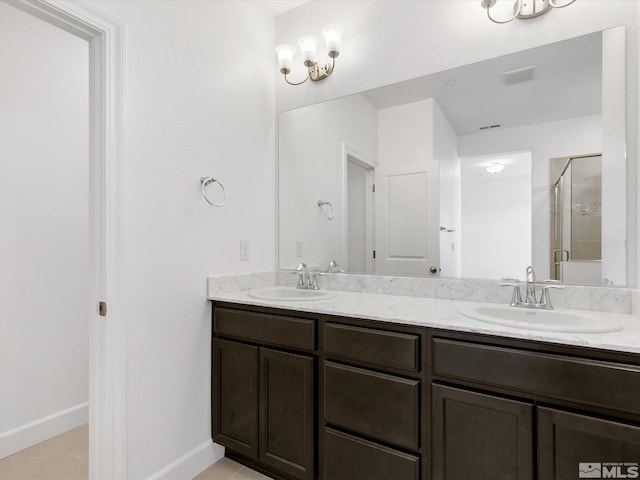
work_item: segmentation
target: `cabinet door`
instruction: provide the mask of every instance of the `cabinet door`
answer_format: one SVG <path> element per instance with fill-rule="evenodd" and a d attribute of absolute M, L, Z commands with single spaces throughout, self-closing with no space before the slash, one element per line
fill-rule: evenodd
<path fill-rule="evenodd" d="M 264 462 L 301 479 L 314 479 L 314 358 L 261 348 L 260 353 L 260 459 Z"/>
<path fill-rule="evenodd" d="M 258 399 L 259 393 L 258 386 L 259 348 L 235 342 L 214 339 L 213 345 L 212 374 L 212 424 L 213 440 L 240 453 L 254 458 L 258 458 Z"/>
<path fill-rule="evenodd" d="M 432 444 L 433 480 L 459 480 L 463 479 L 486 480 L 534 480 L 533 451 L 533 406 L 526 403 L 433 384 L 432 396 L 433 402 L 433 433 Z"/>
<path fill-rule="evenodd" d="M 547 480 L 574 480 L 578 478 L 639 478 L 638 464 L 640 460 L 640 427 L 633 426 L 582 415 L 574 414 L 541 407 L 538 410 L 538 462 L 539 478 Z"/>

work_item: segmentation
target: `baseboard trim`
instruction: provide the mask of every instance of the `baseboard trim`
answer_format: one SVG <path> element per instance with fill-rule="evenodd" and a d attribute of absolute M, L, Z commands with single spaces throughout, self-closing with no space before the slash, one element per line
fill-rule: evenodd
<path fill-rule="evenodd" d="M 41 442 L 79 426 L 88 422 L 89 407 L 89 403 L 86 402 L 70 408 L 39 419 L 8 431 L 0 433 L 0 458 L 6 457 Z"/>
<path fill-rule="evenodd" d="M 171 480 L 180 479 L 191 480 L 203 471 L 224 457 L 225 448 L 209 440 L 176 460 L 148 478 L 147 480 Z"/>

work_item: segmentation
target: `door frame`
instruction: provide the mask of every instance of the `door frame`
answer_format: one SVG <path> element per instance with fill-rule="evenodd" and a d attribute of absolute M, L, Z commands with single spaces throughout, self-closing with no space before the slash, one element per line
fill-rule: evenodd
<path fill-rule="evenodd" d="M 368 170 L 367 175 L 367 188 L 370 194 L 367 198 L 366 229 L 366 249 L 372 253 L 375 248 L 375 217 L 373 192 L 373 188 L 375 180 L 374 173 L 377 166 L 377 162 L 365 154 L 342 142 L 342 203 L 344 210 L 342 229 L 343 236 L 342 241 L 342 255 L 346 262 L 347 273 L 349 273 L 348 238 L 348 163 L 350 160 Z M 366 272 L 357 272 L 360 273 L 375 273 L 375 264 L 372 255 L 368 257 Z"/>
<path fill-rule="evenodd" d="M 89 157 L 90 227 L 90 273 L 88 315 L 90 324 L 89 393 L 89 422 L 90 480 L 127 479 L 126 450 L 126 345 L 125 312 L 123 302 L 123 80 L 123 25 L 99 12 L 76 2 L 61 2 L 57 0 L 0 0 L 89 42 L 89 65 L 90 153 Z M 106 302 L 108 310 L 106 318 L 99 315 L 98 305 L 100 301 Z"/>

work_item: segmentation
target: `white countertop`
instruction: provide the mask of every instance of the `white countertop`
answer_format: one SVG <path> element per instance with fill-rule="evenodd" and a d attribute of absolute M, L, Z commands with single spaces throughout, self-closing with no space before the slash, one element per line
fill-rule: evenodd
<path fill-rule="evenodd" d="M 479 305 L 496 305 L 473 302 L 370 293 L 362 293 L 335 291 L 336 296 L 323 300 L 301 301 L 273 301 L 253 298 L 246 290 L 230 293 L 214 293 L 209 295 L 209 300 L 237 303 L 321 314 L 325 314 L 452 330 L 456 331 L 495 335 L 512 338 L 633 353 L 640 353 L 640 317 L 622 313 L 583 312 L 587 315 L 615 322 L 623 326 L 622 330 L 606 333 L 564 333 L 521 329 L 487 323 L 472 319 L 462 315 L 459 311 Z"/>

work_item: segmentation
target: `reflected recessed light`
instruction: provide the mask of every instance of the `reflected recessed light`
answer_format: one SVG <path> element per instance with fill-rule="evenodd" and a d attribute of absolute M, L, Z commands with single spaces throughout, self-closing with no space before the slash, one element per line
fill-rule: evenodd
<path fill-rule="evenodd" d="M 490 173 L 495 174 L 499 173 L 505 168 L 504 164 L 500 163 L 501 162 L 494 161 L 493 163 L 492 161 L 490 166 L 486 167 L 486 171 Z"/>

